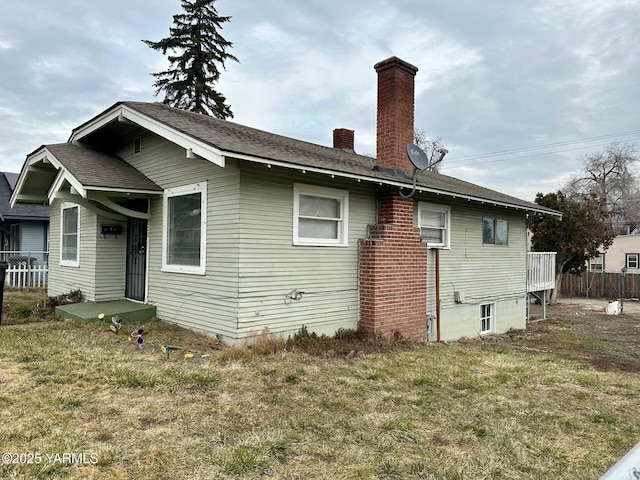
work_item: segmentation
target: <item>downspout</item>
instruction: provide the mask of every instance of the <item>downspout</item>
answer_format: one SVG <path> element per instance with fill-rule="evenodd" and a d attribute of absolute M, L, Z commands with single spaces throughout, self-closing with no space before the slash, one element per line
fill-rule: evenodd
<path fill-rule="evenodd" d="M 441 341 L 441 336 L 440 313 L 440 268 L 439 253 L 440 249 L 436 248 L 435 251 L 435 267 L 436 307 L 436 328 L 437 334 L 436 341 L 439 342 Z"/>

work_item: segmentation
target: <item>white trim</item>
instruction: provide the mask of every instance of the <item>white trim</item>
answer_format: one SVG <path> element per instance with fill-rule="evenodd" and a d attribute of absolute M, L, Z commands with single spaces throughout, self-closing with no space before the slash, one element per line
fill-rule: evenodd
<path fill-rule="evenodd" d="M 483 303 L 479 305 L 479 320 L 480 326 L 479 330 L 481 335 L 486 334 L 492 333 L 496 331 L 496 302 L 490 302 L 488 303 Z M 482 330 L 482 325 L 483 317 L 484 319 L 482 310 L 484 306 L 489 306 L 490 310 L 489 320 L 490 324 L 488 330 Z"/>
<path fill-rule="evenodd" d="M 349 193 L 347 190 L 343 190 L 304 184 L 294 183 L 293 188 L 293 244 L 303 246 L 337 246 L 344 247 L 348 246 L 348 231 Z M 300 195 L 306 195 L 334 199 L 340 201 L 340 218 L 335 220 L 337 223 L 337 239 L 313 238 L 299 237 L 299 199 Z"/>
<path fill-rule="evenodd" d="M 625 266 L 626 268 L 631 270 L 635 270 L 640 268 L 640 254 L 636 253 L 625 253 Z M 630 266 L 630 261 L 629 261 L 631 257 L 635 258 L 634 262 L 635 266 Z"/>
<path fill-rule="evenodd" d="M 445 214 L 445 226 L 443 227 L 444 233 L 444 243 L 439 243 L 427 242 L 427 247 L 429 248 L 450 249 L 451 218 L 451 207 L 447 205 L 443 205 L 425 202 L 418 202 L 417 219 L 417 227 L 421 229 L 424 228 L 438 228 L 436 227 L 430 227 L 421 225 L 422 213 L 423 210 L 437 212 Z"/>
<path fill-rule="evenodd" d="M 75 203 L 65 202 L 61 204 L 60 211 L 60 266 L 79 267 L 80 263 L 80 205 Z M 64 228 L 64 211 L 74 208 L 77 208 L 77 229 L 76 236 L 77 240 L 76 255 L 76 260 L 63 259 L 63 250 Z"/>
<path fill-rule="evenodd" d="M 164 190 L 163 201 L 163 226 L 162 249 L 162 272 L 183 273 L 205 275 L 206 271 L 206 247 L 207 223 L 207 181 Z M 200 235 L 200 264 L 196 266 L 172 264 L 167 263 L 169 225 L 168 213 L 169 198 L 191 194 L 200 192 L 201 196 L 201 201 L 200 218 L 201 222 Z"/>

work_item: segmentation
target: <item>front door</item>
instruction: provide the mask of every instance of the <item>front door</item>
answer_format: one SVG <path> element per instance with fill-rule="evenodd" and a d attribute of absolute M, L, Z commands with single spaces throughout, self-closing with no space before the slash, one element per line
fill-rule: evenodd
<path fill-rule="evenodd" d="M 145 301 L 146 279 L 146 267 L 147 233 L 148 221 L 145 219 L 141 219 L 129 217 L 127 225 L 127 250 L 126 273 L 126 280 L 125 297 L 134 300 Z"/>

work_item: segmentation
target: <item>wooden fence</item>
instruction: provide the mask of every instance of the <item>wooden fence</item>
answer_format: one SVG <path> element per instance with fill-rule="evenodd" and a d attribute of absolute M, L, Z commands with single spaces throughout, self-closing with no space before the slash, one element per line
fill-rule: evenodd
<path fill-rule="evenodd" d="M 620 298 L 622 290 L 622 277 L 621 273 L 612 273 L 585 271 L 581 275 L 567 274 L 563 274 L 562 283 L 560 290 L 560 295 L 567 297 L 579 297 L 602 298 L 613 299 Z M 640 298 L 640 274 L 627 274 L 624 277 L 624 298 Z"/>

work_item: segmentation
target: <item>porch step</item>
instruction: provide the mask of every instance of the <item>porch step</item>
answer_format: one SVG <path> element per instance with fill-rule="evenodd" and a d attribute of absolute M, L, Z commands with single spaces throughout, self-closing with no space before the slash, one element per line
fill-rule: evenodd
<path fill-rule="evenodd" d="M 100 313 L 104 313 L 106 319 L 110 321 L 113 316 L 117 315 L 121 318 L 123 322 L 133 321 L 137 322 L 150 320 L 156 316 L 156 306 L 152 305 L 138 303 L 126 300 L 115 300 L 117 301 L 94 302 L 85 302 L 55 307 L 55 315 L 62 319 L 70 319 L 78 321 L 84 321 L 97 320 Z"/>

